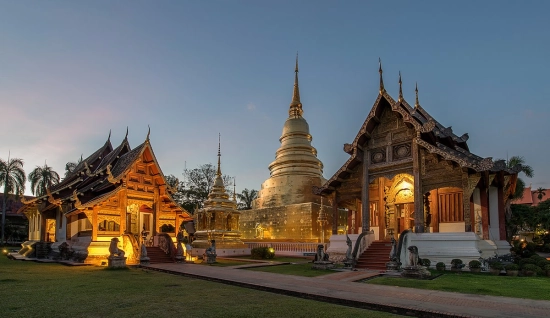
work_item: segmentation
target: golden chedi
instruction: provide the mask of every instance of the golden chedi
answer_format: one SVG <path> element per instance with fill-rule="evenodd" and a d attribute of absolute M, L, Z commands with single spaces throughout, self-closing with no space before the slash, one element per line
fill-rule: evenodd
<path fill-rule="evenodd" d="M 196 226 L 195 239 L 192 244 L 192 256 L 201 256 L 207 248 L 211 246 L 211 241 L 215 239 L 217 256 L 247 255 L 251 252 L 241 240 L 241 234 L 239 231 L 239 219 L 240 213 L 236 208 L 237 205 L 235 200 L 230 200 L 225 188 L 222 177 L 220 162 L 220 147 L 218 150 L 218 164 L 216 178 L 208 198 L 203 204 L 204 207 L 195 213 L 195 222 Z"/>
<path fill-rule="evenodd" d="M 298 62 L 296 59 L 295 78 L 293 95 L 289 110 L 289 116 L 285 122 L 280 140 L 281 145 L 277 151 L 275 160 L 269 165 L 270 177 L 262 185 L 257 198 L 254 203 L 254 209 L 242 212 L 240 224 L 243 236 L 248 241 L 257 239 L 318 241 L 320 234 L 316 220 L 320 210 L 320 197 L 312 193 L 313 186 L 320 186 L 325 180 L 322 175 L 323 164 L 317 157 L 317 150 L 311 145 L 312 137 L 309 131 L 309 125 L 304 118 L 298 83 Z"/>

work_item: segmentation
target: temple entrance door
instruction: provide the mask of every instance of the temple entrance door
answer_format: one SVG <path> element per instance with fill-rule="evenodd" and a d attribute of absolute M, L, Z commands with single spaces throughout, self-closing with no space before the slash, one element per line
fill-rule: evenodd
<path fill-rule="evenodd" d="M 414 228 L 414 203 L 400 203 L 395 205 L 396 211 L 398 231 L 399 234 L 405 230 Z"/>
<path fill-rule="evenodd" d="M 140 215 L 140 222 L 141 236 L 145 238 L 146 243 L 151 238 L 153 234 L 151 229 L 153 228 L 153 215 L 154 214 L 150 213 L 141 212 Z"/>

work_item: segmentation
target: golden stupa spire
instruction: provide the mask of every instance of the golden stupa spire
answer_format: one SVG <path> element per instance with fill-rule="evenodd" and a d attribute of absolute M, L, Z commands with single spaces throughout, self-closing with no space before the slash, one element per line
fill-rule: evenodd
<path fill-rule="evenodd" d="M 234 181 L 233 179 L 234 182 L 233 183 L 234 190 L 233 193 L 233 201 L 237 202 L 236 195 L 236 177 L 233 177 Z"/>
<path fill-rule="evenodd" d="M 403 101 L 402 84 L 401 73 L 399 70 L 399 93 L 398 100 L 399 102 Z"/>
<path fill-rule="evenodd" d="M 415 103 L 415 108 L 418 108 L 419 106 L 418 91 L 418 86 L 416 82 L 415 89 L 416 98 Z"/>
<path fill-rule="evenodd" d="M 381 63 L 381 59 L 379 57 L 379 68 L 380 84 L 379 90 L 381 94 L 385 91 L 383 80 L 383 72 Z"/>
<path fill-rule="evenodd" d="M 219 132 L 219 137 L 218 154 L 218 160 L 217 171 L 216 175 L 219 176 L 221 176 L 221 163 L 220 159 L 221 155 L 221 135 Z"/>
<path fill-rule="evenodd" d="M 300 99 L 298 80 L 298 54 L 297 52 L 296 58 L 295 73 L 295 77 L 293 95 L 289 111 L 289 117 L 301 117 L 303 113 L 302 106 Z"/>

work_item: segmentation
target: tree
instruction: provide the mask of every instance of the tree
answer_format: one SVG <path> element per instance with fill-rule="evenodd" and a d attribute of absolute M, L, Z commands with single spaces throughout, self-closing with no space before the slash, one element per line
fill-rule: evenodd
<path fill-rule="evenodd" d="M 47 193 L 47 189 L 56 184 L 60 182 L 60 177 L 58 173 L 45 163 L 43 167 L 38 166 L 28 175 L 28 179 L 31 184 L 31 192 L 37 196 L 42 196 Z"/>
<path fill-rule="evenodd" d="M 540 187 L 535 191 L 537 194 L 537 198 L 540 200 L 538 201 L 542 200 L 542 198 L 546 195 L 545 191 L 546 190 L 541 187 Z"/>
<path fill-rule="evenodd" d="M 523 156 L 512 156 L 506 163 L 507 167 L 511 169 L 518 165 L 521 166 L 520 174 L 521 173 L 525 174 L 526 177 L 531 178 L 534 176 L 534 171 L 531 166 L 527 165 Z M 525 183 L 522 179 L 518 177 L 515 190 L 513 194 L 509 199 L 517 199 L 522 197 L 525 187 Z"/>
<path fill-rule="evenodd" d="M 18 196 L 24 194 L 26 177 L 23 168 L 23 159 L 15 158 L 10 159 L 9 156 L 7 162 L 0 158 L 0 186 L 3 186 L 3 200 L 2 209 L 1 228 L 2 232 L 0 244 L 5 243 L 5 223 L 6 209 L 8 197 L 8 194 L 15 194 L 17 198 Z"/>
<path fill-rule="evenodd" d="M 522 198 L 525 188 L 525 183 L 522 179 L 518 177 L 516 182 L 516 186 L 513 193 L 506 198 L 505 197 L 505 202 L 506 220 L 507 224 L 506 229 L 508 242 L 513 238 L 514 229 L 521 225 L 516 224 L 517 218 L 514 218 L 513 214 L 514 212 L 511 207 L 511 200 Z M 534 172 L 531 166 L 527 165 L 523 156 L 511 156 L 506 162 L 507 168 L 511 169 L 519 165 L 521 168 L 518 174 L 521 173 L 530 178 L 534 177 Z"/>
<path fill-rule="evenodd" d="M 257 198 L 258 192 L 258 191 L 253 189 L 249 191 L 246 187 L 241 193 L 236 195 L 240 202 L 238 204 L 238 209 L 241 210 L 248 210 L 252 209 L 252 205 L 254 200 Z"/>
<path fill-rule="evenodd" d="M 177 203 L 178 203 L 189 212 L 193 214 L 196 208 L 203 208 L 203 202 L 207 199 L 216 178 L 217 167 L 209 163 L 201 165 L 197 168 L 190 170 L 186 169 L 183 173 L 184 181 L 180 181 L 172 175 L 166 177 L 167 181 L 172 188 L 177 184 L 177 191 L 172 196 Z M 234 193 L 231 188 L 232 182 L 232 178 L 224 174 L 222 177 L 226 191 L 230 196 Z"/>

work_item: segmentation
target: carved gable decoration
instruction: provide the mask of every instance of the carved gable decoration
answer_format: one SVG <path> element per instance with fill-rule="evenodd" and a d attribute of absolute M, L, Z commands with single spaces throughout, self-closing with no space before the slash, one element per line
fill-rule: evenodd
<path fill-rule="evenodd" d="M 382 147 L 378 148 L 370 150 L 370 159 L 372 164 L 383 163 L 381 162 L 386 162 L 386 149 L 385 147 Z"/>
<path fill-rule="evenodd" d="M 393 146 L 393 159 L 394 161 L 399 160 L 410 157 L 412 156 L 411 149 L 411 144 L 409 143 L 403 143 L 405 144 L 401 144 Z"/>

